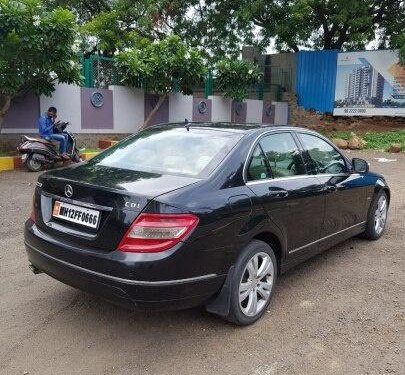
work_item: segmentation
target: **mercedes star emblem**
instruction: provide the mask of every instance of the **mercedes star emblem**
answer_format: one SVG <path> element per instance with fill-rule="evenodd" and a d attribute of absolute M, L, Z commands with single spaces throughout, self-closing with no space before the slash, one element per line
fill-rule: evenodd
<path fill-rule="evenodd" d="M 69 185 L 69 184 L 65 186 L 65 196 L 69 198 L 72 197 L 73 193 L 73 189 L 71 185 Z"/>

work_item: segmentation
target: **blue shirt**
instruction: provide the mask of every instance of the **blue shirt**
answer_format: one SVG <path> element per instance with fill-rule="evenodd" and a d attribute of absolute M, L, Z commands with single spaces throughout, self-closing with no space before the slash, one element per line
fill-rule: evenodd
<path fill-rule="evenodd" d="M 47 113 L 43 113 L 45 114 L 41 116 L 38 121 L 38 127 L 39 133 L 43 138 L 48 137 L 54 133 L 53 129 L 54 123 L 54 119 L 50 117 L 49 117 Z"/>

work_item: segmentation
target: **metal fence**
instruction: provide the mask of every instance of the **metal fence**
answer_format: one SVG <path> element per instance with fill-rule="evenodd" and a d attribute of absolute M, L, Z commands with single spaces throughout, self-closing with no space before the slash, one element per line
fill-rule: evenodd
<path fill-rule="evenodd" d="M 113 58 L 95 55 L 91 55 L 90 57 L 82 59 L 82 74 L 84 78 L 83 86 L 87 87 L 102 88 L 107 88 L 111 85 L 115 85 L 119 83 L 118 72 L 115 66 Z"/>
<path fill-rule="evenodd" d="M 116 85 L 120 83 L 118 71 L 114 63 L 113 58 L 96 55 L 92 55 L 86 58 L 82 58 L 82 74 L 84 77 L 83 86 L 95 88 L 107 88 L 111 85 Z M 267 93 L 271 95 L 272 99 L 277 101 L 281 100 L 283 90 L 288 92 L 291 88 L 291 74 L 278 67 L 267 66 L 264 66 L 263 80 L 257 84 L 251 86 L 248 90 L 248 97 L 263 100 Z M 195 90 L 197 92 L 203 92 L 205 97 L 219 93 L 215 86 L 215 76 L 210 68 L 204 78 Z M 148 90 L 147 83 L 141 80 L 137 86 Z M 178 83 L 173 82 L 173 91 L 179 91 Z"/>

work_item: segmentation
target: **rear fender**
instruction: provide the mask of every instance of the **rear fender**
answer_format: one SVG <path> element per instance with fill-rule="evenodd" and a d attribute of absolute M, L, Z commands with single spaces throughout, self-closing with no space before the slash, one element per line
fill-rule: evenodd
<path fill-rule="evenodd" d="M 57 160 L 59 159 L 57 155 L 54 155 L 48 152 L 46 153 L 39 153 L 35 151 L 35 152 L 32 153 L 32 158 L 43 163 L 52 163 Z"/>
<path fill-rule="evenodd" d="M 37 161 L 46 162 L 47 160 L 45 156 L 45 155 L 37 153 L 33 153 L 32 155 L 32 159 L 33 159 Z"/>
<path fill-rule="evenodd" d="M 59 157 L 58 153 L 56 151 L 53 147 L 49 147 L 41 143 L 37 142 L 28 142 L 28 144 L 23 147 L 20 147 L 20 152 L 23 153 L 38 155 L 43 155 L 48 158 L 53 160 L 57 160 Z"/>
<path fill-rule="evenodd" d="M 43 153 L 50 152 L 54 152 L 54 151 L 53 147 L 49 147 L 44 144 L 40 142 L 32 142 L 28 141 L 18 147 L 21 150 L 26 150 L 24 151 Z"/>

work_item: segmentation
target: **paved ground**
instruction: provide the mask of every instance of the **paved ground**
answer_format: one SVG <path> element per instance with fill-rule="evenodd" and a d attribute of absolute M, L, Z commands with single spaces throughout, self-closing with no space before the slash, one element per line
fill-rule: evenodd
<path fill-rule="evenodd" d="M 35 276 L 29 271 L 23 248 L 22 225 L 30 210 L 33 185 L 37 175 L 20 171 L 0 174 L 0 362 L 0 374 L 151 374 L 250 374 L 254 375 L 297 374 L 405 374 L 405 365 L 403 347 L 405 336 L 404 318 L 405 176 L 405 154 L 395 155 L 372 152 L 359 153 L 371 162 L 372 168 L 385 174 L 392 188 L 392 201 L 388 228 L 383 238 L 375 243 L 357 239 L 350 240 L 306 262 L 281 277 L 269 312 L 253 327 L 239 328 L 229 325 L 199 309 L 178 312 L 146 314 L 129 312 L 66 286 L 43 274 Z M 381 163 L 376 161 L 374 157 L 397 158 L 397 162 Z"/>

